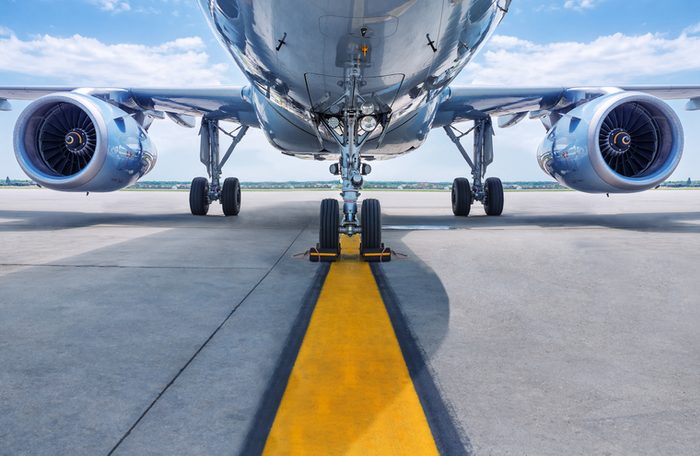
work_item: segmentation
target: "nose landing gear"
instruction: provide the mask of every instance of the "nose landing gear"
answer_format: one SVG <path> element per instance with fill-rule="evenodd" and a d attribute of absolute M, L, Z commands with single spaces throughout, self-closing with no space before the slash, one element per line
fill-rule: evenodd
<path fill-rule="evenodd" d="M 340 256 L 340 233 L 350 237 L 358 235 L 362 236 L 360 255 L 365 261 L 389 261 L 392 253 L 381 243 L 381 208 L 378 200 L 368 199 L 362 202 L 362 211 L 358 215 L 358 200 L 364 181 L 364 176 L 371 172 L 371 167 L 361 162 L 360 148 L 380 125 L 385 128 L 388 121 L 388 112 L 381 112 L 377 104 L 357 93 L 362 84 L 360 69 L 356 66 L 348 66 L 344 81 L 345 93 L 342 98 L 318 114 L 319 128 L 323 127 L 336 141 L 340 150 L 339 163 L 331 165 L 330 172 L 339 176 L 342 184 L 343 214 L 339 222 L 339 203 L 334 200 L 325 200 L 321 203 L 319 242 L 315 249 L 311 249 L 310 261 L 336 261 Z"/>

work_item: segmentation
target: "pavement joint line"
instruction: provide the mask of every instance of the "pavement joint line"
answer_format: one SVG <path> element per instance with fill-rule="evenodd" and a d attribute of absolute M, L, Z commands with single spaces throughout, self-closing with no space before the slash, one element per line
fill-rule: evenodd
<path fill-rule="evenodd" d="M 179 377 L 192 363 L 196 358 L 236 312 L 257 289 L 260 285 L 271 273 L 285 257 L 304 232 L 308 227 L 310 223 L 307 223 L 297 234 L 271 267 L 267 271 L 235 306 L 218 326 L 214 330 L 202 344 L 164 387 L 130 427 L 110 450 L 107 454 L 109 456 L 113 455 L 120 446 L 174 383 Z"/>
<path fill-rule="evenodd" d="M 227 267 L 223 266 L 219 267 L 214 266 L 210 267 L 193 266 L 149 266 L 127 265 L 90 265 L 80 264 L 76 265 L 64 264 L 43 264 L 21 263 L 0 263 L 0 267 L 37 267 L 60 268 L 88 268 L 111 269 L 155 269 L 178 270 L 266 270 L 269 268 L 263 267 L 239 267 L 235 266 Z"/>
<path fill-rule="evenodd" d="M 16 228 L 29 228 L 33 231 L 44 231 L 48 232 L 74 230 L 78 230 L 96 228 L 121 228 L 140 229 L 147 228 L 171 230 L 195 230 L 218 231 L 244 231 L 249 227 L 245 226 L 218 226 L 220 225 L 186 226 L 158 225 L 144 224 L 110 224 L 80 225 L 40 225 L 23 223 L 19 224 L 8 222 L 0 222 L 0 232 L 5 231 L 15 231 Z M 284 228 L 266 227 L 256 227 L 256 231 L 292 231 Z"/>
<path fill-rule="evenodd" d="M 42 225 L 40 228 L 35 225 L 6 225 L 0 224 L 0 232 L 18 232 L 17 228 L 28 228 L 22 231 L 43 232 L 49 232 L 77 230 L 82 230 L 92 228 L 120 228 L 139 230 L 146 228 L 157 229 L 161 229 L 166 231 L 175 230 L 181 231 L 188 230 L 193 230 L 200 231 L 205 228 L 208 232 L 225 231 L 246 231 L 246 227 L 240 227 L 222 226 L 222 227 L 210 225 L 192 226 L 180 226 L 176 228 L 168 227 L 164 225 L 103 225 L 81 226 L 50 226 Z M 256 231 L 289 231 L 289 230 L 273 228 L 256 228 Z"/>
<path fill-rule="evenodd" d="M 263 442 L 262 454 L 439 454 L 438 442 L 447 442 L 449 438 L 434 436 L 434 430 L 442 431 L 445 427 L 431 426 L 426 415 L 423 401 L 419 397 L 378 285 L 369 264 L 360 259 L 359 239 L 343 236 L 341 261 L 331 264 L 297 352 L 285 362 L 293 364 L 269 432 Z M 458 437 L 452 446 L 443 444 L 442 448 L 452 451 L 443 454 L 467 454 Z M 245 454 L 260 454 L 259 441 L 257 446 Z"/>

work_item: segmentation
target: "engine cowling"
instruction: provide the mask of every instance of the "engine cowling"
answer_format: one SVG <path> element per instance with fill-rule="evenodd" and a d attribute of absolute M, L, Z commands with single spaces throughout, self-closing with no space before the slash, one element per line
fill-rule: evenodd
<path fill-rule="evenodd" d="M 684 139 L 682 125 L 676 113 L 662 100 L 647 94 L 632 92 L 621 92 L 603 96 L 576 108 L 563 116 L 549 131 L 538 152 L 538 160 L 543 170 L 565 186 L 579 191 L 591 193 L 630 193 L 644 191 L 655 187 L 667 180 L 675 170 L 682 156 Z"/>
<path fill-rule="evenodd" d="M 95 97 L 78 93 L 58 93 L 37 99 L 22 112 L 16 124 L 14 135 L 15 154 L 21 167 L 29 177 L 43 187 L 63 191 L 77 191 L 107 192 L 121 189 L 133 184 L 152 169 L 156 161 L 157 152 L 146 132 L 132 116 L 117 107 Z"/>

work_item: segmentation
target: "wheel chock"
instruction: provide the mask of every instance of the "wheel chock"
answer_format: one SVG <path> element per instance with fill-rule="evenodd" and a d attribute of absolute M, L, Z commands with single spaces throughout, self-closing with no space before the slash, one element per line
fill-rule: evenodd
<path fill-rule="evenodd" d="M 374 263 L 379 263 L 390 262 L 392 258 L 392 252 L 390 248 L 386 247 L 382 244 L 380 248 L 376 249 L 366 249 L 361 246 L 360 251 L 360 255 L 363 260 L 367 262 Z"/>
<path fill-rule="evenodd" d="M 340 257 L 340 248 L 336 249 L 321 249 L 318 244 L 316 247 L 312 247 L 309 251 L 309 257 L 311 262 L 331 263 L 337 261 Z"/>

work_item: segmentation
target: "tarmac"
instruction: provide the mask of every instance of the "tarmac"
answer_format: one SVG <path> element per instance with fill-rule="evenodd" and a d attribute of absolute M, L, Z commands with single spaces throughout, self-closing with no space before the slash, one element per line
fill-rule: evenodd
<path fill-rule="evenodd" d="M 288 377 L 294 363 L 328 267 L 311 263 L 302 254 L 317 241 L 319 201 L 338 194 L 326 192 L 244 192 L 241 216 L 226 219 L 216 204 L 208 217 L 191 217 L 185 192 L 123 192 L 91 195 L 0 189 L 0 455 L 74 455 L 239 454 L 260 452 Z M 372 268 L 438 449 L 444 453 L 490 455 L 621 455 L 652 454 L 697 455 L 700 449 L 700 191 L 655 191 L 637 195 L 587 195 L 570 192 L 507 192 L 505 215 L 487 218 L 477 204 L 467 219 L 452 216 L 449 192 L 365 192 L 383 203 L 384 242 L 399 254 L 390 262 Z M 383 408 L 368 409 L 362 434 L 382 420 Z M 371 280 L 362 279 L 352 287 L 361 296 Z M 400 391 L 383 399 L 387 409 L 399 399 Z M 353 303 L 352 291 L 343 302 Z"/>

